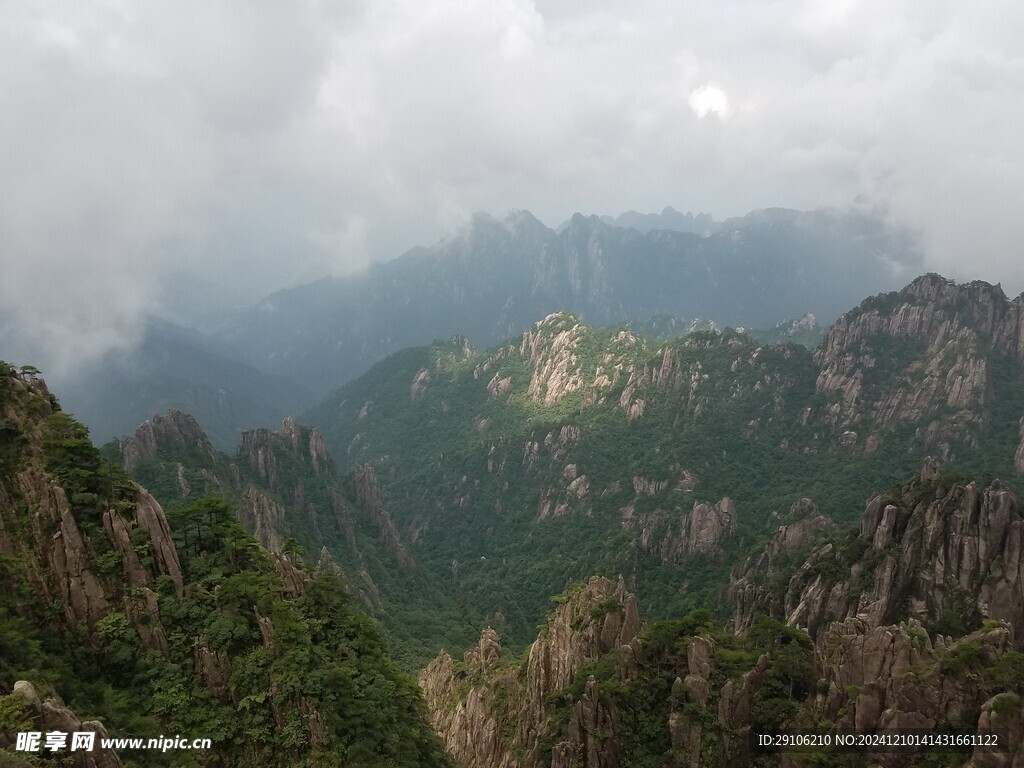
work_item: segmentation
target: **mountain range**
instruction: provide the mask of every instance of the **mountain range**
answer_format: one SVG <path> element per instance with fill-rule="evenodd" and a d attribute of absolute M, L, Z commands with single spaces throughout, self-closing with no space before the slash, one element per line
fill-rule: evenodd
<path fill-rule="evenodd" d="M 92 371 L 59 380 L 64 405 L 83 419 L 99 443 L 120 435 L 152 415 L 174 407 L 199 416 L 218 448 L 230 451 L 242 430 L 275 425 L 299 403 L 306 407 L 395 351 L 460 334 L 481 348 L 502 343 L 553 311 L 569 311 L 596 326 L 614 327 L 624 323 L 672 336 L 696 321 L 721 327 L 771 328 L 811 312 L 824 325 L 867 295 L 898 287 L 911 277 L 921 260 L 911 236 L 872 212 L 822 210 L 810 212 L 770 209 L 723 221 L 669 211 L 645 217 L 628 213 L 612 221 L 578 215 L 554 231 L 523 210 L 500 220 L 479 213 L 461 232 L 429 248 L 421 247 L 355 275 L 321 280 L 272 294 L 249 307 L 210 313 L 207 291 L 192 327 L 183 327 L 180 295 L 176 323 L 153 319 L 137 348 L 112 354 Z"/>
<path fill-rule="evenodd" d="M 1024 756 L 1024 295 L 1011 299 L 997 286 L 927 275 L 855 303 L 826 326 L 827 308 L 784 323 L 755 316 L 753 331 L 706 311 L 698 323 L 652 299 L 646 321 L 613 314 L 630 305 L 617 280 L 601 283 L 626 244 L 686 237 L 742 243 L 747 234 L 728 227 L 709 233 L 623 230 L 580 216 L 556 233 L 522 213 L 504 222 L 479 218 L 461 239 L 403 257 L 427 270 L 447 263 L 453 280 L 471 254 L 496 258 L 510 242 L 535 234 L 544 255 L 586 233 L 588 258 L 548 284 L 593 302 L 590 312 L 554 309 L 479 350 L 461 333 L 387 354 L 317 400 L 315 376 L 298 389 L 264 361 L 230 360 L 244 345 L 155 322 L 146 335 L 146 366 L 111 360 L 110 384 L 132 375 L 135 389 L 117 389 L 132 420 L 145 398 L 184 387 L 198 415 L 166 406 L 99 450 L 31 368 L 0 367 L 0 747 L 10 752 L 14 730 L 72 728 L 108 733 L 211 733 L 215 748 L 195 765 L 457 765 L 466 768 L 666 768 L 755 765 L 1014 766 Z M 333 311 L 334 284 L 321 283 L 323 303 L 288 299 L 277 306 L 284 316 Z M 796 751 L 763 742 L 761 734 L 797 732 L 815 737 Z M 362 283 L 364 298 L 403 295 L 398 279 Z M 948 739 L 884 750 L 877 740 L 911 733 Z M 451 317 L 482 319 L 480 295 L 462 302 L 453 293 Z M 805 216 L 765 212 L 767 232 L 790 232 Z M 138 756 L 98 750 L 89 766 L 133 765 Z M 220 408 L 202 410 L 223 375 L 247 384 L 221 393 Z M 873 734 L 875 743 L 837 750 L 836 738 Z M 554 287 L 529 305 L 538 312 L 559 297 Z M 429 316 L 410 299 L 405 324 Z M 233 426 L 258 408 L 264 425 Z M 426 296 L 446 283 L 421 279 Z M 325 342 L 310 327 L 307 351 Z M 298 355 L 284 369 L 314 365 Z"/>

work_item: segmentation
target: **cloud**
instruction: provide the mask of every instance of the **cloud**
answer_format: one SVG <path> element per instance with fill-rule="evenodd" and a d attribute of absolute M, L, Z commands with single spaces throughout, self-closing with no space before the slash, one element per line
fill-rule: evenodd
<path fill-rule="evenodd" d="M 698 118 L 702 119 L 709 114 L 714 114 L 723 119 L 729 115 L 729 106 L 726 94 L 716 85 L 711 82 L 691 91 L 688 103 Z"/>
<path fill-rule="evenodd" d="M 145 313 L 160 309 L 162 275 L 190 270 L 223 287 L 226 302 L 239 302 L 281 284 L 352 270 L 444 235 L 477 210 L 528 209 L 553 224 L 578 211 L 605 213 L 676 206 L 727 216 L 773 205 L 807 208 L 867 201 L 921 232 L 931 267 L 960 278 L 1000 280 L 1014 293 L 1024 288 L 1017 250 L 1024 237 L 1023 145 L 1016 134 L 1024 120 L 1024 67 L 1016 35 L 1024 10 L 1008 0 L 966 6 L 943 0 L 917 7 L 866 0 L 699 1 L 685 6 L 660 0 L 627 4 L 573 0 L 305 1 L 291 4 L 222 0 L 140 4 L 111 0 L 82 4 L 15 0 L 0 25 L 0 297 L 7 330 L 0 340 L 47 366 L 67 366 L 133 340 Z"/>

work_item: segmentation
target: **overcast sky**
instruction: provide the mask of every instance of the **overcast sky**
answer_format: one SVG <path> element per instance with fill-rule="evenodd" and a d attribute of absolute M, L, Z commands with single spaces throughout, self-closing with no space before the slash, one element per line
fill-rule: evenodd
<path fill-rule="evenodd" d="M 698 0 L 694 2 L 551 0 L 280 2 L 181 0 L 160 3 L 12 1 L 0 18 L 0 310 L 19 319 L 16 334 L 39 347 L 42 364 L 123 343 L 156 299 L 159 276 L 176 269 L 256 291 L 350 270 L 442 237 L 474 211 L 526 208 L 553 226 L 575 212 L 657 211 L 667 205 L 726 217 L 761 207 L 884 206 L 895 219 L 921 231 L 929 267 L 958 278 L 1000 281 L 1013 295 L 1024 288 L 1024 56 L 1024 7 L 1016 0 L 894 3 L 877 0 Z"/>

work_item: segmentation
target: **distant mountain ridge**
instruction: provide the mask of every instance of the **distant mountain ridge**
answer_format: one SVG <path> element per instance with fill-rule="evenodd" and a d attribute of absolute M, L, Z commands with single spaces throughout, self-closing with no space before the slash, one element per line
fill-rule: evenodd
<path fill-rule="evenodd" d="M 614 219 L 577 215 L 557 230 L 547 227 L 526 210 L 501 220 L 479 213 L 461 232 L 429 248 L 417 247 L 398 258 L 342 278 L 328 278 L 272 294 L 251 307 L 205 314 L 202 331 L 152 319 L 138 348 L 109 355 L 94 371 L 56 382 L 69 409 L 79 415 L 99 442 L 128 432 L 153 414 L 176 408 L 196 415 L 220 450 L 231 450 L 242 430 L 277 424 L 397 350 L 457 335 L 467 336 L 478 348 L 500 344 L 554 311 L 570 311 L 591 325 L 617 327 L 625 324 L 663 337 L 698 320 L 707 327 L 773 328 L 779 322 L 811 312 L 825 325 L 865 296 L 897 287 L 910 278 L 920 260 L 911 237 L 870 211 L 765 209 L 717 223 L 705 214 L 693 216 L 668 209 L 659 214 L 628 213 Z M 666 328 L 657 318 L 673 318 Z"/>
<path fill-rule="evenodd" d="M 130 432 L 154 414 L 176 409 L 190 413 L 202 422 L 214 444 L 223 449 L 234 446 L 242 430 L 279 424 L 281 419 L 307 405 L 313 395 L 294 377 L 266 373 L 235 358 L 223 344 L 196 331 L 154 318 L 149 323 L 138 346 L 129 352 L 110 353 L 103 361 L 67 381 L 52 377 L 62 394 L 63 406 L 89 426 L 93 440 L 99 444 Z"/>
<path fill-rule="evenodd" d="M 500 343 L 554 311 L 572 312 L 591 325 L 610 326 L 646 321 L 657 315 L 709 320 L 720 326 L 772 327 L 780 321 L 809 312 L 827 323 L 865 296 L 897 287 L 910 278 L 920 258 L 909 236 L 869 213 L 822 210 L 810 212 L 768 209 L 724 222 L 709 236 L 663 228 L 646 232 L 610 225 L 595 216 L 576 215 L 558 232 L 522 210 L 500 221 L 480 213 L 463 232 L 428 249 L 419 248 L 356 276 L 325 280 L 272 295 L 224 325 L 217 334 L 251 364 L 263 370 L 299 376 L 311 389 L 323 393 L 359 374 L 389 352 L 461 333 L 481 348 Z"/>
<path fill-rule="evenodd" d="M 634 229 L 643 234 L 656 230 L 670 230 L 684 232 L 691 232 L 707 236 L 721 230 L 723 223 L 715 221 L 711 214 L 699 213 L 695 215 L 691 212 L 682 213 L 670 206 L 666 206 L 661 213 L 641 213 L 632 209 L 617 216 L 603 215 L 599 219 L 608 226 Z M 556 229 L 560 231 L 568 226 L 569 222 L 565 222 Z"/>

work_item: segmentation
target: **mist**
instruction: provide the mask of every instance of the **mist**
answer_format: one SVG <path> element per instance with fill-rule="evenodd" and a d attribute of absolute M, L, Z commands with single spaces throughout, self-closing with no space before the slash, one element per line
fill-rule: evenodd
<path fill-rule="evenodd" d="M 918 233 L 927 268 L 956 278 L 1000 281 L 1011 296 L 1024 288 L 1018 243 L 1024 240 L 1023 187 L 1024 62 L 1018 54 L 1023 8 L 1009 1 L 969 5 L 940 1 L 909 8 L 868 0 L 709 3 L 588 3 L 563 1 L 266 3 L 218 2 L 64 4 L 15 0 L 0 22 L 0 310 L 2 352 L 65 375 L 83 362 L 136 343 L 150 314 L 187 315 L 191 290 L 198 314 L 216 311 L 216 304 L 243 305 L 274 289 L 357 270 L 453 232 L 476 211 L 529 210 L 552 227 L 577 212 L 604 214 L 676 208 L 726 217 L 765 207 L 868 206 Z"/>

